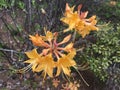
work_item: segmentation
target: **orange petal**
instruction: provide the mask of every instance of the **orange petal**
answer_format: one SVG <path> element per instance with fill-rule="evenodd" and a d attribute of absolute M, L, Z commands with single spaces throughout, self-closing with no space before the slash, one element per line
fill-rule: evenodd
<path fill-rule="evenodd" d="M 44 36 L 39 36 L 37 33 L 35 36 L 29 35 L 30 39 L 35 46 L 39 46 L 48 47 L 50 46 L 42 39 L 46 39 L 45 38 Z"/>
<path fill-rule="evenodd" d="M 70 72 L 71 72 L 70 68 L 66 67 L 62 67 L 64 74 L 68 75 L 69 76 L 70 76 Z"/>
<path fill-rule="evenodd" d="M 80 19 L 85 19 L 87 17 L 88 11 L 84 12 L 81 12 L 80 15 Z"/>
<path fill-rule="evenodd" d="M 39 43 L 43 42 L 42 38 L 40 36 L 39 37 L 37 33 L 35 36 L 29 35 L 30 39 L 35 46 L 41 46 L 41 44 Z"/>
<path fill-rule="evenodd" d="M 31 50 L 33 51 L 25 52 L 25 54 L 30 58 L 35 58 L 39 56 L 39 54 L 38 54 L 36 49 Z"/>
<path fill-rule="evenodd" d="M 66 4 L 66 11 L 70 11 L 71 10 L 67 2 Z"/>
<path fill-rule="evenodd" d="M 78 14 L 80 14 L 80 11 L 82 7 L 82 5 L 81 3 L 78 7 Z"/>
<path fill-rule="evenodd" d="M 60 45 L 69 41 L 71 37 L 71 35 L 69 35 L 65 37 L 62 42 L 58 43 L 58 45 Z"/>
<path fill-rule="evenodd" d="M 63 15 L 68 16 L 70 14 L 72 14 L 75 6 L 74 6 L 70 8 L 68 4 L 69 3 L 66 3 L 65 14 Z"/>
<path fill-rule="evenodd" d="M 67 45 L 64 49 L 65 51 L 70 52 L 73 48 L 73 43 L 71 43 Z"/>
<path fill-rule="evenodd" d="M 42 54 L 44 55 L 48 54 L 49 50 L 50 49 L 43 49 Z"/>

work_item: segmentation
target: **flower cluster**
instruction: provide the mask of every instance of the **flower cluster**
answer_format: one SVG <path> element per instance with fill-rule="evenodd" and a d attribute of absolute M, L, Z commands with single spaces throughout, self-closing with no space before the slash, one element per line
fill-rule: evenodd
<path fill-rule="evenodd" d="M 83 12 L 80 11 L 82 7 L 81 3 L 78 7 L 78 11 L 73 12 L 74 8 L 74 5 L 71 9 L 68 4 L 67 2 L 66 7 L 65 13 L 63 18 L 61 18 L 61 21 L 64 22 L 64 23 L 69 25 L 69 28 L 65 29 L 64 32 L 75 29 L 79 34 L 82 34 L 80 35 L 84 38 L 87 34 L 91 33 L 89 32 L 93 30 L 97 30 L 99 29 L 95 26 L 97 22 L 97 20 L 95 20 L 96 16 L 93 16 L 88 19 L 86 19 L 88 12 L 89 11 Z"/>
<path fill-rule="evenodd" d="M 75 68 L 77 64 L 73 58 L 74 58 L 76 54 L 76 50 L 73 46 L 74 43 L 71 42 L 71 34 L 67 35 L 61 42 L 58 42 L 58 36 L 59 36 L 58 32 L 54 32 L 54 33 L 51 32 L 46 30 L 44 36 L 36 34 L 35 36 L 29 35 L 30 39 L 34 45 L 41 48 L 42 49 L 40 53 L 38 53 L 37 48 L 33 49 L 32 51 L 26 52 L 25 53 L 28 57 L 29 59 L 24 62 L 30 64 L 26 67 L 20 70 L 21 71 L 27 71 L 31 69 L 32 69 L 33 72 L 39 72 L 43 71 L 44 73 L 44 77 L 45 79 L 46 75 L 51 76 L 49 77 L 59 76 L 62 71 L 65 75 L 71 76 L 70 75 L 71 70 L 70 67 L 74 67 Z M 82 6 L 83 5 L 79 5 L 78 7 L 78 11 L 73 12 L 74 8 L 75 7 L 70 8 L 68 4 L 66 4 L 66 10 L 63 18 L 61 18 L 61 21 L 69 25 L 69 29 L 68 27 L 64 32 L 75 29 L 79 34 L 81 34 L 83 38 L 88 34 L 89 34 L 91 30 L 97 30 L 99 29 L 95 26 L 97 22 L 96 19 L 95 21 L 96 16 L 93 16 L 88 19 L 86 19 L 88 12 L 89 11 L 83 12 L 80 11 Z M 56 67 L 56 74 L 54 75 L 53 76 L 54 70 Z"/>
<path fill-rule="evenodd" d="M 36 34 L 35 36 L 31 36 L 30 34 L 30 40 L 32 41 L 33 45 L 38 46 L 43 48 L 43 49 L 40 54 L 37 51 L 37 49 L 33 49 L 32 51 L 24 53 L 30 58 L 30 59 L 24 62 L 26 63 L 30 63 L 31 64 L 21 70 L 24 70 L 25 71 L 31 68 L 33 72 L 37 72 L 44 71 L 44 77 L 45 77 L 47 73 L 50 77 L 53 77 L 53 69 L 56 68 L 57 68 L 57 71 L 56 76 L 58 76 L 59 75 L 61 71 L 65 72 L 63 73 L 69 76 L 70 74 L 70 70 L 71 72 L 70 68 L 71 66 L 75 67 L 76 64 L 74 60 L 73 61 L 73 57 L 76 55 L 76 51 L 73 47 L 73 43 L 70 43 L 64 47 L 62 47 L 62 44 L 64 44 L 68 42 L 70 40 L 71 36 L 71 35 L 66 36 L 62 41 L 58 43 L 57 40 L 58 33 L 57 32 L 53 33 L 49 31 L 48 30 L 45 34 L 45 36 L 43 36 Z M 56 58 L 57 60 L 54 59 Z M 65 53 L 67 54 L 64 54 Z"/>

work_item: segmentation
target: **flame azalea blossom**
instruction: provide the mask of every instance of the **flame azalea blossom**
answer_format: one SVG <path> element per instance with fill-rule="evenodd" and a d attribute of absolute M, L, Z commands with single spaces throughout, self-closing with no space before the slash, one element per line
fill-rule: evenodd
<path fill-rule="evenodd" d="M 32 66 L 28 68 L 32 68 L 33 71 L 35 71 L 37 66 L 38 66 L 42 63 L 40 63 L 42 59 L 41 55 L 38 54 L 36 50 L 37 49 L 33 49 L 33 50 L 29 52 L 25 52 L 25 54 L 29 57 L 27 58 L 31 58 L 23 63 L 30 63 L 30 66 Z"/>
<path fill-rule="evenodd" d="M 82 7 L 82 5 L 79 5 L 78 8 L 78 13 L 77 11 L 73 12 L 74 8 L 74 5 L 71 9 L 68 4 L 67 2 L 66 7 L 66 8 L 65 12 L 64 17 L 60 18 L 62 19 L 60 20 L 66 24 L 70 25 L 69 26 L 68 28 L 64 30 L 65 32 L 71 30 L 75 29 L 79 34 L 82 34 L 80 35 L 84 38 L 88 33 L 89 35 L 90 31 L 94 30 L 98 30 L 99 29 L 95 26 L 97 22 L 97 20 L 95 20 L 96 16 L 93 16 L 88 19 L 86 19 L 88 12 L 89 11 L 83 12 L 80 11 Z"/>
<path fill-rule="evenodd" d="M 73 59 L 76 53 L 76 52 L 74 49 L 73 51 L 66 55 L 61 55 L 63 56 L 59 59 L 58 60 L 56 63 L 57 71 L 56 77 L 57 76 L 59 75 L 62 70 L 64 73 L 65 74 L 69 76 L 70 76 L 70 71 L 71 73 L 70 67 L 73 66 L 73 68 L 76 64 L 76 63 Z"/>
<path fill-rule="evenodd" d="M 31 50 L 33 51 L 27 52 L 26 51 L 26 55 L 31 59 L 25 61 L 25 63 L 29 63 L 30 64 L 26 67 L 20 70 L 23 71 L 30 70 L 32 67 L 32 71 L 34 72 L 38 72 L 43 71 L 45 72 L 44 79 L 47 73 L 50 77 L 53 77 L 52 72 L 54 71 L 52 71 L 54 67 L 54 62 L 52 56 L 53 55 L 49 55 L 51 54 L 44 56 L 46 57 L 41 56 L 41 54 L 38 54 L 36 50 L 36 49 Z"/>
<path fill-rule="evenodd" d="M 53 69 L 55 66 L 54 67 L 54 62 L 51 54 L 49 54 L 43 57 L 42 58 L 41 63 L 40 61 L 40 65 L 37 66 L 35 70 L 37 72 L 39 72 L 43 70 L 45 74 L 44 77 L 45 79 L 47 73 L 50 77 L 53 77 Z"/>
<path fill-rule="evenodd" d="M 71 35 L 66 36 L 61 42 L 57 42 L 57 38 L 58 34 L 57 32 L 53 33 L 49 31 L 48 30 L 45 34 L 45 36 L 42 36 L 37 34 L 34 36 L 30 35 L 30 39 L 35 46 L 38 46 L 43 48 L 43 49 L 40 54 L 38 53 L 36 49 L 33 49 L 33 50 L 29 52 L 25 52 L 25 53 L 28 57 L 29 59 L 25 61 L 25 63 L 29 63 L 30 64 L 26 67 L 20 70 L 23 71 L 27 71 L 31 69 L 32 69 L 33 72 L 38 72 L 43 71 L 44 73 L 44 77 L 45 79 L 46 75 L 49 75 L 51 77 L 53 77 L 53 69 L 56 68 L 57 68 L 57 72 L 56 76 L 58 76 L 61 72 L 62 70 L 64 74 L 69 75 L 70 75 L 70 70 L 71 72 L 70 67 L 72 66 L 73 68 L 76 64 L 74 60 L 73 59 L 76 53 L 76 51 L 73 47 L 73 43 L 70 43 L 63 47 L 63 44 L 67 43 L 70 40 L 71 36 Z M 56 60 L 53 59 L 57 58 L 56 59 Z"/>

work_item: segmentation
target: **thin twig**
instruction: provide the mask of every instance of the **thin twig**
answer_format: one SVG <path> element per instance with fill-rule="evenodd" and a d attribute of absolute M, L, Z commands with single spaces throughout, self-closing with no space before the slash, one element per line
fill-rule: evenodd
<path fill-rule="evenodd" d="M 74 33 L 72 39 L 73 44 L 75 42 L 76 34 L 76 30 L 74 30 Z"/>
<path fill-rule="evenodd" d="M 13 61 L 15 61 L 14 55 L 12 54 L 17 53 L 22 53 L 23 54 L 25 52 L 20 52 L 13 50 L 0 48 L 0 51 L 10 52 L 10 56 Z M 9 62 L 11 63 L 10 60 Z"/>
<path fill-rule="evenodd" d="M 25 52 L 20 52 L 13 50 L 0 48 L 0 51 L 4 51 L 14 53 L 23 53 Z"/>
<path fill-rule="evenodd" d="M 80 48 L 76 50 L 77 52 L 82 51 L 84 51 L 82 50 L 86 47 L 81 47 L 83 48 Z"/>

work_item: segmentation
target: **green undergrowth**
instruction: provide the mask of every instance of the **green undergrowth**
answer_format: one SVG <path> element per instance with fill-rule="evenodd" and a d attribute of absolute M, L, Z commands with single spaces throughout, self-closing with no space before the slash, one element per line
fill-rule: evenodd
<path fill-rule="evenodd" d="M 108 68 L 114 64 L 115 63 L 120 63 L 120 28 L 119 24 L 115 26 L 111 25 L 113 24 L 108 24 L 108 25 L 104 23 L 101 24 L 104 26 L 101 26 L 99 31 L 95 33 L 94 33 L 93 37 L 94 36 L 93 40 L 96 39 L 95 41 L 97 42 L 93 43 L 92 43 L 88 41 L 87 42 L 87 46 L 84 50 L 83 53 L 80 54 L 79 58 L 80 60 L 89 62 L 90 68 L 94 73 L 94 74 L 102 80 L 105 81 L 108 77 L 108 71 L 107 73 Z"/>

